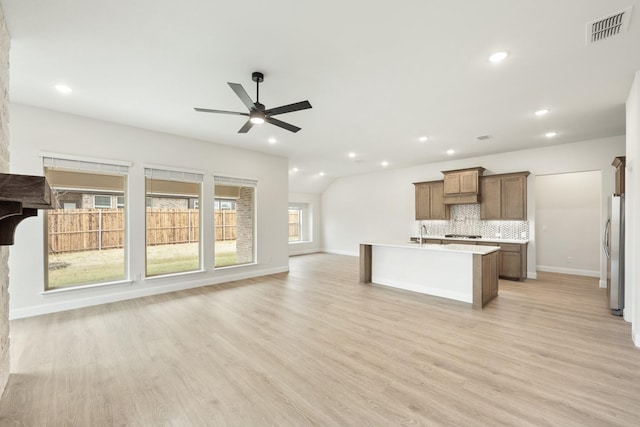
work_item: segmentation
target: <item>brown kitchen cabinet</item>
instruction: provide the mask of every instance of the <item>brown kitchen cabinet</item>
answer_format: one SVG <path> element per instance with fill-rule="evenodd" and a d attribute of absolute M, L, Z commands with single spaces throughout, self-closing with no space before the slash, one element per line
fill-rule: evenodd
<path fill-rule="evenodd" d="M 485 169 L 481 167 L 472 168 L 461 170 L 443 171 L 444 177 L 444 194 L 447 196 L 452 196 L 464 194 L 479 194 L 479 178 Z"/>
<path fill-rule="evenodd" d="M 482 196 L 480 207 L 480 216 L 482 220 L 527 220 L 527 177 L 530 172 L 518 172 L 514 173 L 485 176 L 480 179 L 481 192 Z"/>
<path fill-rule="evenodd" d="M 414 183 L 415 189 L 415 216 L 416 220 L 446 220 L 450 218 L 450 207 L 444 204 L 444 181 L 433 181 L 427 182 Z"/>
<path fill-rule="evenodd" d="M 470 240 L 466 239 L 462 240 L 457 240 L 445 239 L 447 240 L 442 240 L 442 244 L 446 245 L 449 244 L 458 244 L 471 245 L 475 245 L 478 243 L 475 241 Z"/>
<path fill-rule="evenodd" d="M 443 241 L 439 239 L 427 238 L 423 237 L 422 239 L 422 243 L 425 244 L 441 244 L 442 242 Z M 410 241 L 415 243 L 419 243 L 420 238 L 418 237 L 412 237 L 411 236 Z"/>
<path fill-rule="evenodd" d="M 517 280 L 525 280 L 527 273 L 527 244 L 492 242 L 477 242 L 478 245 L 493 246 L 500 246 L 500 253 L 498 266 L 499 276 L 502 278 Z"/>

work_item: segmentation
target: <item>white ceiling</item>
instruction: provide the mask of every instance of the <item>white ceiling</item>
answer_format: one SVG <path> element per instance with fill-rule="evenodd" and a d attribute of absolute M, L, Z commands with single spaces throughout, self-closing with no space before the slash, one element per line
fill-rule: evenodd
<path fill-rule="evenodd" d="M 343 0 L 303 1 L 139 0 L 0 0 L 11 36 L 11 101 L 288 157 L 299 172 L 290 172 L 290 191 L 321 192 L 334 177 L 380 170 L 383 159 L 391 168 L 624 134 L 624 105 L 635 71 L 640 69 L 640 0 L 468 0 L 464 1 L 408 0 L 399 1 Z M 192 107 L 245 111 L 245 107 L 228 86 L 227 82 L 241 83 L 255 101 L 255 84 L 251 80 L 251 71 L 263 71 L 266 79 L 260 87 L 260 100 L 269 108 L 308 99 L 314 108 L 277 117 L 303 129 L 295 134 L 267 124 L 256 126 L 247 134 L 236 134 L 246 119 L 239 116 L 196 113 Z M 595 44 L 585 45 L 585 24 L 630 6 L 634 6 L 627 32 Z M 488 55 L 504 49 L 511 55 L 499 65 L 488 62 Z M 64 97 L 52 88 L 62 81 L 74 90 Z M 544 119 L 532 115 L 539 108 L 551 109 Z M 559 135 L 550 141 L 543 135 L 552 129 Z M 493 138 L 479 143 L 475 137 L 487 134 Z M 425 134 L 430 140 L 423 144 L 417 139 Z M 451 158 L 445 152 L 450 148 L 457 151 Z M 274 145 L 267 142 L 269 136 L 278 139 Z M 346 155 L 351 151 L 358 155 L 353 160 Z"/>

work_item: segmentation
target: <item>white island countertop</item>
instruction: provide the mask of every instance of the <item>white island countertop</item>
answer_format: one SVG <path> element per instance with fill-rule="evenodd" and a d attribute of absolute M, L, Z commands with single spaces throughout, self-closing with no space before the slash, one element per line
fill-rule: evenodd
<path fill-rule="evenodd" d="M 442 244 L 421 244 L 404 241 L 388 242 L 373 242 L 360 243 L 360 282 L 382 285 L 469 303 L 475 308 L 481 308 L 498 294 L 498 267 L 500 246 L 490 245 Z"/>
<path fill-rule="evenodd" d="M 435 235 L 422 235 L 423 239 L 449 240 L 459 241 L 463 240 L 471 242 L 480 242 L 503 243 L 526 244 L 530 241 L 526 239 L 520 239 L 518 240 L 514 239 L 492 238 L 488 237 L 474 238 L 452 237 L 448 237 Z M 416 236 L 411 236 L 411 238 L 418 240 L 420 236 L 414 235 Z"/>
<path fill-rule="evenodd" d="M 500 250 L 499 246 L 483 246 L 460 244 L 449 244 L 445 245 L 437 244 L 420 244 L 412 242 L 363 242 L 362 244 L 374 246 L 380 246 L 400 248 L 405 248 L 418 250 L 429 251 L 449 252 L 466 253 L 484 255 Z"/>

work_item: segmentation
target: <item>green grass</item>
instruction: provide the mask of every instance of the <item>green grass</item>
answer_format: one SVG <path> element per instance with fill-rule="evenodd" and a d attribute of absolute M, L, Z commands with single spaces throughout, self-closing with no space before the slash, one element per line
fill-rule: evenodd
<path fill-rule="evenodd" d="M 197 270 L 200 268 L 199 263 L 199 257 L 197 256 L 176 256 L 169 258 L 159 258 L 151 260 L 147 257 L 147 276 L 152 276 L 184 272 Z"/>
<path fill-rule="evenodd" d="M 124 263 L 112 263 L 99 266 L 93 266 L 89 267 L 76 264 L 72 264 L 65 268 L 49 271 L 49 289 L 59 288 L 91 283 L 115 281 L 124 279 Z"/>
<path fill-rule="evenodd" d="M 125 280 L 124 265 L 124 253 L 122 249 L 109 249 L 100 251 L 89 251 L 49 255 L 49 264 L 58 263 L 67 266 L 49 271 L 49 289 L 61 288 L 79 285 Z M 199 268 L 198 256 L 194 254 L 194 249 L 197 254 L 197 244 L 183 245 L 166 245 L 151 247 L 147 256 L 147 276 L 153 276 L 198 270 Z M 215 268 L 237 265 L 237 255 L 235 251 L 216 251 L 215 262 Z"/>

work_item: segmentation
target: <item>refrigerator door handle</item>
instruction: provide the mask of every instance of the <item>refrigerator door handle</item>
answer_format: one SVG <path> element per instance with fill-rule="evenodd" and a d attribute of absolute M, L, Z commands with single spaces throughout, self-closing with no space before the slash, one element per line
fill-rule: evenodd
<path fill-rule="evenodd" d="M 603 249 L 605 253 L 607 258 L 610 259 L 609 244 L 610 231 L 611 223 L 611 219 L 609 218 L 606 223 L 604 229 L 603 240 L 602 245 L 603 243 Z"/>

